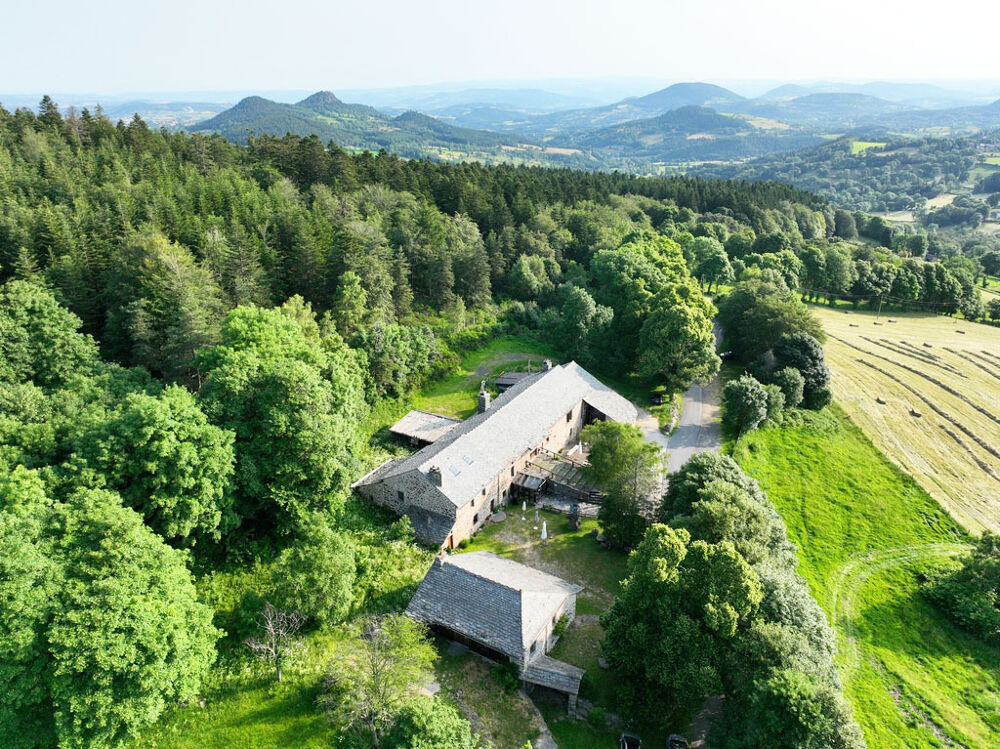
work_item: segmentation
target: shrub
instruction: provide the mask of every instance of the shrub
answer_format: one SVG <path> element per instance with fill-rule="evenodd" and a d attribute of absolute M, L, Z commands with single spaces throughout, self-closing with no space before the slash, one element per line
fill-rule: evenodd
<path fill-rule="evenodd" d="M 832 398 L 829 388 L 831 373 L 825 362 L 822 345 L 815 337 L 803 332 L 782 335 L 774 345 L 772 351 L 777 369 L 791 367 L 799 371 L 803 379 L 803 407 L 817 410 L 828 404 Z"/>
<path fill-rule="evenodd" d="M 414 542 L 415 534 L 409 516 L 403 515 L 394 521 L 390 527 L 389 535 L 394 540 L 410 543 Z"/>
<path fill-rule="evenodd" d="M 564 614 L 559 619 L 553 629 L 553 635 L 560 638 L 565 632 L 569 624 L 569 620 L 568 616 Z"/>
<path fill-rule="evenodd" d="M 961 627 L 985 640 L 1000 643 L 1000 553 L 1000 538 L 987 530 L 979 540 L 974 550 L 962 560 L 962 566 L 952 571 L 929 575 L 922 588 L 922 592 Z"/>
<path fill-rule="evenodd" d="M 519 670 L 516 664 L 508 662 L 509 663 L 495 664 L 491 669 L 491 674 L 496 681 L 505 692 L 512 693 L 516 691 L 520 685 L 520 677 Z"/>
<path fill-rule="evenodd" d="M 602 727 L 606 725 L 606 711 L 604 707 L 596 706 L 589 711 L 587 718 L 588 722 L 597 727 Z"/>
<path fill-rule="evenodd" d="M 750 375 L 744 375 L 736 380 L 730 381 L 724 388 L 722 401 L 724 410 L 723 421 L 732 431 L 737 436 L 757 428 L 765 419 L 768 413 L 768 395 L 763 385 Z"/>
<path fill-rule="evenodd" d="M 479 745 L 477 736 L 472 732 L 470 724 L 461 714 L 455 705 L 438 697 L 418 697 L 409 702 L 403 709 L 383 743 L 386 747 L 406 747 L 410 749 L 474 749 Z"/>
<path fill-rule="evenodd" d="M 785 406 L 785 397 L 780 387 L 775 384 L 769 384 L 765 386 L 766 402 L 766 422 L 771 423 L 780 423 L 783 410 Z"/>
<path fill-rule="evenodd" d="M 803 399 L 804 379 L 801 373 L 793 367 L 786 367 L 775 372 L 771 378 L 771 382 L 780 388 L 784 396 L 786 408 L 794 408 L 800 405 Z"/>

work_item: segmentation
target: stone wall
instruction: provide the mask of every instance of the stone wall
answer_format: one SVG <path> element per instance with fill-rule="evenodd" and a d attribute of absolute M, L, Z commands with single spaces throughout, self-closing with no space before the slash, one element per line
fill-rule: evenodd
<path fill-rule="evenodd" d="M 555 614 L 553 619 L 549 620 L 534 640 L 535 650 L 531 651 L 531 642 L 522 655 L 521 669 L 526 668 L 533 659 L 547 653 L 555 644 L 557 639 L 553 634 L 554 627 L 562 616 L 566 615 L 571 622 L 575 615 L 576 594 L 571 594 L 564 601 Z"/>

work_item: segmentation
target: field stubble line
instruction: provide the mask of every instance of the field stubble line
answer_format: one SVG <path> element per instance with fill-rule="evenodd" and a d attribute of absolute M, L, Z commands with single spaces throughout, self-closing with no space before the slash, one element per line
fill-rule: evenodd
<path fill-rule="evenodd" d="M 904 355 L 925 364 L 929 364 L 937 367 L 951 374 L 957 375 L 967 379 L 965 375 L 950 365 L 942 361 L 939 357 L 932 355 L 925 355 L 921 352 L 914 350 L 908 350 L 891 342 L 886 339 L 877 340 L 869 338 L 865 336 L 861 336 L 862 340 L 874 345 L 879 346 L 895 353 Z"/>
<path fill-rule="evenodd" d="M 987 418 L 999 424 L 1000 419 L 989 411 L 975 403 L 969 398 L 948 385 L 933 377 L 907 365 L 876 353 L 867 351 L 843 339 L 828 333 L 829 337 L 860 353 L 884 360 L 916 375 L 934 384 L 960 400 Z"/>
<path fill-rule="evenodd" d="M 884 375 L 910 392 L 938 415 L 962 431 L 978 445 L 996 458 L 1000 459 L 1000 451 L 980 438 L 957 419 L 941 409 L 932 401 L 914 388 L 887 371 L 859 357 L 858 362 Z"/>
<path fill-rule="evenodd" d="M 942 347 L 947 351 L 967 361 L 994 378 L 1000 380 L 1000 374 L 994 371 L 983 364 L 977 361 L 970 356 L 964 353 L 947 347 Z"/>

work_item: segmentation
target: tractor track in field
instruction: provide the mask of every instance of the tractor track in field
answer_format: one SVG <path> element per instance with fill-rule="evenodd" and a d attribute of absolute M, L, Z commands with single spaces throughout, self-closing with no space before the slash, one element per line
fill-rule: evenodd
<path fill-rule="evenodd" d="M 863 661 L 855 623 L 859 595 L 870 580 L 877 574 L 921 562 L 932 562 L 955 557 L 968 551 L 971 547 L 965 544 L 951 543 L 931 543 L 887 549 L 855 555 L 834 572 L 830 594 L 830 614 L 833 627 L 837 631 L 840 656 L 839 673 L 845 685 L 850 681 Z M 945 727 L 934 721 L 918 703 L 906 698 L 901 688 L 897 686 L 888 691 L 904 719 L 918 722 L 944 746 L 950 749 L 963 749 L 965 745 L 953 739 L 948 733 Z M 872 657 L 871 665 L 885 673 L 885 665 Z"/>
<path fill-rule="evenodd" d="M 869 580 L 876 574 L 922 561 L 939 560 L 954 557 L 967 551 L 971 548 L 968 544 L 950 543 L 931 543 L 899 547 L 855 555 L 834 572 L 830 594 L 830 613 L 832 624 L 841 635 L 841 673 L 845 681 L 849 680 L 860 663 L 860 649 L 857 642 L 857 631 L 854 621 L 858 595 Z"/>

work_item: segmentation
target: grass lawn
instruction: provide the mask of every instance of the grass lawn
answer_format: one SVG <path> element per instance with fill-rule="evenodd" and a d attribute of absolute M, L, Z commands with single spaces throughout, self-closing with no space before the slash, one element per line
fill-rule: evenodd
<path fill-rule="evenodd" d="M 336 745 L 336 733 L 315 701 L 322 689 L 322 667 L 335 647 L 335 638 L 318 634 L 305 640 L 302 648 L 286 666 L 284 682 L 277 684 L 270 668 L 234 648 L 214 669 L 208 683 L 202 690 L 199 702 L 169 710 L 159 722 L 145 731 L 134 747 L 168 747 L 180 749 L 263 749 L 273 747 L 326 747 Z"/>
<path fill-rule="evenodd" d="M 442 694 L 456 703 L 472 724 L 473 730 L 491 742 L 494 747 L 520 749 L 529 741 L 533 741 L 540 735 L 541 723 L 531 702 L 518 691 L 510 693 L 504 691 L 490 672 L 492 666 L 482 658 L 472 653 L 453 655 L 448 653 L 448 641 L 436 637 L 436 644 L 441 656 L 436 667 L 436 675 L 442 686 Z"/>
<path fill-rule="evenodd" d="M 797 424 L 750 433 L 735 446 L 734 456 L 747 472 L 759 480 L 786 521 L 791 539 L 799 545 L 800 570 L 839 633 L 839 664 L 846 691 L 871 747 L 1000 746 L 1000 648 L 989 647 L 962 633 L 918 594 L 919 571 L 945 563 L 964 548 L 965 534 L 932 497 L 881 454 L 837 405 L 817 414 L 805 413 Z"/>
<path fill-rule="evenodd" d="M 476 412 L 476 397 L 480 381 L 486 379 L 504 369 L 515 369 L 511 364 L 526 364 L 529 360 L 537 372 L 544 358 L 556 358 L 554 349 L 540 342 L 523 337 L 505 336 L 491 341 L 486 347 L 464 354 L 457 372 L 443 379 L 430 383 L 414 398 L 413 408 L 459 418 L 465 418 Z"/>
<path fill-rule="evenodd" d="M 507 519 L 500 523 L 492 523 L 481 530 L 464 551 L 486 550 L 556 575 L 584 587 L 577 600 L 577 614 L 598 614 L 609 608 L 619 589 L 620 581 L 626 577 L 626 558 L 623 553 L 604 549 L 591 537 L 591 531 L 597 527 L 597 520 L 584 519 L 580 531 L 570 531 L 568 516 L 544 511 L 540 512 L 539 530 L 534 530 L 534 509 L 529 506 L 525 521 L 521 521 L 520 507 L 512 506 L 507 509 Z M 547 523 L 548 541 L 540 540 L 540 524 L 543 519 Z"/>
<path fill-rule="evenodd" d="M 873 148 L 880 148 L 886 146 L 887 142 L 876 142 L 856 141 L 852 141 L 851 146 L 851 151 L 853 155 L 859 154 L 866 150 Z"/>

